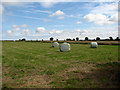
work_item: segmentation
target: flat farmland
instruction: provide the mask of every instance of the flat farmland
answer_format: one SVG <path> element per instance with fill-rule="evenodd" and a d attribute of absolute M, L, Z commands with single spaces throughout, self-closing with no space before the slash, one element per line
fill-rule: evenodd
<path fill-rule="evenodd" d="M 119 69 L 118 65 L 120 65 L 119 61 L 118 60 L 118 45 L 99 45 L 98 48 L 91 48 L 90 49 L 89 44 L 70 44 L 71 48 L 70 52 L 61 52 L 60 53 L 59 48 L 53 48 L 51 47 L 52 43 L 29 42 L 28 42 L 8 42 L 4 41 L 3 43 L 2 41 L 2 84 L 3 88 L 114 88 L 119 87 L 118 82 L 119 84 L 119 75 L 118 71 Z"/>

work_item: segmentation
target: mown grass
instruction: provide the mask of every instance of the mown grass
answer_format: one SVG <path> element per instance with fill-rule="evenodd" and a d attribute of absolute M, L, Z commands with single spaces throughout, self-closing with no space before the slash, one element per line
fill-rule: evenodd
<path fill-rule="evenodd" d="M 84 88 L 89 87 L 87 88 L 102 87 L 118 87 L 118 77 L 115 76 L 118 75 L 117 70 L 119 64 L 118 59 L 118 46 L 116 45 L 99 45 L 98 48 L 89 48 L 89 44 L 71 44 L 71 51 L 69 52 L 61 52 L 60 53 L 59 48 L 51 48 L 51 43 L 28 42 L 27 42 L 3 42 L 2 45 L 2 57 L 3 77 L 3 88 L 7 87 L 8 88 L 22 88 L 26 87 L 28 88 L 32 87 L 39 88 Z"/>

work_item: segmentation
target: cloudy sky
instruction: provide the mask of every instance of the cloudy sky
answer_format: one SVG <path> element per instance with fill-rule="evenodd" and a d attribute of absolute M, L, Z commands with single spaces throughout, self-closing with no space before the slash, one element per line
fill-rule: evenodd
<path fill-rule="evenodd" d="M 13 39 L 17 40 L 23 38 L 25 38 L 29 40 L 39 40 L 44 39 L 48 40 L 50 37 L 54 37 L 55 39 L 59 39 L 63 40 L 67 38 L 73 38 L 80 37 L 78 38 L 83 39 L 86 37 L 93 39 L 99 36 L 101 38 L 108 38 L 111 36 L 115 39 L 118 35 L 118 3 L 113 0 L 108 0 L 111 2 L 81 2 L 80 0 L 77 2 L 73 2 L 73 0 L 68 1 L 70 2 L 65 2 L 65 0 L 62 0 L 62 2 L 54 2 L 54 0 L 51 1 L 53 2 L 48 2 L 48 0 L 44 0 L 47 2 L 42 2 L 42 0 L 39 2 L 21 2 L 18 0 L 14 0 L 14 2 L 4 2 L 0 3 L 0 18 L 1 22 L 0 23 L 0 27 L 2 27 L 2 32 L 0 32 L 1 35 L 2 33 L 2 38 L 3 40 L 10 39 L 8 40 Z"/>

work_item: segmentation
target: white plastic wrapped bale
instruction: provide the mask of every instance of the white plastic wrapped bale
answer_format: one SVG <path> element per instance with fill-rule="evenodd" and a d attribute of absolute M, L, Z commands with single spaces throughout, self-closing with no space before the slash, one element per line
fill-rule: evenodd
<path fill-rule="evenodd" d="M 90 44 L 90 48 L 97 48 L 98 46 L 97 42 L 91 42 Z"/>
<path fill-rule="evenodd" d="M 68 43 L 62 43 L 60 46 L 60 51 L 62 52 L 66 52 L 70 51 L 70 44 Z"/>
<path fill-rule="evenodd" d="M 53 42 L 52 46 L 54 47 L 58 47 L 59 45 L 59 43 L 57 42 Z"/>

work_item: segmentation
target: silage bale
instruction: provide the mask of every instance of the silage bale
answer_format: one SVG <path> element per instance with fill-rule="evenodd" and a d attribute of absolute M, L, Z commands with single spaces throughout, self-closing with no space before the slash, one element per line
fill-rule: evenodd
<path fill-rule="evenodd" d="M 53 42 L 52 46 L 54 47 L 58 47 L 59 45 L 59 43 L 57 42 Z"/>
<path fill-rule="evenodd" d="M 91 42 L 90 44 L 90 48 L 97 48 L 98 46 L 97 42 Z"/>
<path fill-rule="evenodd" d="M 62 43 L 60 46 L 60 51 L 62 52 L 66 52 L 70 51 L 70 44 L 68 43 Z"/>

